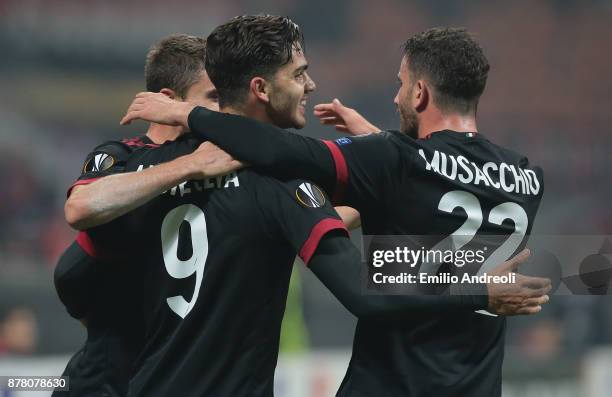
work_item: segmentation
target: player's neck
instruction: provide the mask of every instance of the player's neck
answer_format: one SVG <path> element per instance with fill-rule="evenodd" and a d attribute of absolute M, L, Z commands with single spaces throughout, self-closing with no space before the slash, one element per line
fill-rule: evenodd
<path fill-rule="evenodd" d="M 170 126 L 153 123 L 151 123 L 148 130 L 146 134 L 148 138 L 156 144 L 162 144 L 167 141 L 172 141 L 176 139 L 182 132 L 182 127 L 176 126 Z"/>
<path fill-rule="evenodd" d="M 458 132 L 477 132 L 477 125 L 475 115 L 465 115 L 457 113 L 441 113 L 439 110 L 426 115 L 422 115 L 419 125 L 418 138 L 424 138 L 437 131 L 448 130 Z"/>
<path fill-rule="evenodd" d="M 272 120 L 270 120 L 267 114 L 264 109 L 259 109 L 255 107 L 246 107 L 226 106 L 220 108 L 220 112 L 225 113 L 248 117 L 257 120 L 261 122 L 268 123 L 272 124 Z"/>

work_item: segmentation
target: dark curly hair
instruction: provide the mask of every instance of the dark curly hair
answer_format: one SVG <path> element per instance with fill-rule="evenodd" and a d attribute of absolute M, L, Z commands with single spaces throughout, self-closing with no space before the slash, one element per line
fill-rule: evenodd
<path fill-rule="evenodd" d="M 446 111 L 455 111 L 464 114 L 476 110 L 479 98 L 485 87 L 490 67 L 481 47 L 465 29 L 459 28 L 433 28 L 409 38 L 404 45 L 404 55 L 408 61 L 408 68 L 414 80 L 422 78 L 432 84 L 435 91 L 434 100 L 437 106 Z"/>
<path fill-rule="evenodd" d="M 272 77 L 277 70 L 291 61 L 294 48 L 304 52 L 304 39 L 299 26 L 286 17 L 266 15 L 247 15 L 233 18 L 228 22 L 216 28 L 207 38 L 207 46 L 206 69 L 212 82 L 218 90 L 220 106 L 239 104 L 245 99 L 244 95 L 248 90 L 249 83 L 253 77 L 260 76 L 266 78 Z"/>
<path fill-rule="evenodd" d="M 182 34 L 174 34 L 164 38 L 150 48 L 146 58 L 145 69 L 146 91 L 158 92 L 164 88 L 172 89 L 179 96 L 184 98 L 190 87 L 200 79 L 201 72 L 203 72 L 206 53 L 206 42 L 204 38 Z"/>

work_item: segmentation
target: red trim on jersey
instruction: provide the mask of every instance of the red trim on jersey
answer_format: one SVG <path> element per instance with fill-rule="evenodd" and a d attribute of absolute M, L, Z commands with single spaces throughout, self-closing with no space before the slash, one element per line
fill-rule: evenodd
<path fill-rule="evenodd" d="M 312 229 L 308 238 L 300 250 L 299 255 L 307 266 L 320 242 L 321 238 L 330 231 L 338 229 L 344 230 L 348 234 L 345 224 L 341 220 L 333 218 L 325 218 L 317 223 Z"/>
<path fill-rule="evenodd" d="M 72 191 L 73 188 L 80 185 L 86 185 L 91 183 L 97 180 L 103 178 L 101 177 L 97 177 L 93 178 L 86 179 L 80 180 L 78 180 L 72 184 L 69 188 L 67 192 L 67 197 L 70 197 L 70 195 Z"/>
<path fill-rule="evenodd" d="M 347 165 L 346 160 L 342 152 L 339 148 L 334 142 L 326 140 L 321 141 L 325 144 L 330 151 L 335 165 L 336 171 L 336 185 L 332 197 L 332 202 L 336 203 L 340 203 L 343 199 L 345 190 L 348 183 L 348 169 Z"/>
<path fill-rule="evenodd" d="M 162 146 L 158 144 L 148 143 L 144 142 L 141 137 L 137 137 L 133 138 L 127 138 L 122 140 L 121 142 L 131 147 L 133 146 L 138 147 L 147 147 L 156 148 Z"/>
<path fill-rule="evenodd" d="M 91 257 L 99 259 L 99 254 L 96 249 L 94 244 L 87 232 L 82 231 L 77 234 L 76 241 L 81 248 Z"/>

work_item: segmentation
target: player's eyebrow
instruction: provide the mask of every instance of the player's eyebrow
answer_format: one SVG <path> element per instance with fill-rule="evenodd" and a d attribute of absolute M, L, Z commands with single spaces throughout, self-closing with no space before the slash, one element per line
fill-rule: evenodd
<path fill-rule="evenodd" d="M 307 70 L 309 65 L 307 64 L 305 64 L 297 68 L 294 72 L 297 74 L 298 74 L 306 70 Z"/>

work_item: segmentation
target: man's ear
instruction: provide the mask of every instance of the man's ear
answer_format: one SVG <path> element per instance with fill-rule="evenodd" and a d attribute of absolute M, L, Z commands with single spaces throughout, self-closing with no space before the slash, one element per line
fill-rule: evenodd
<path fill-rule="evenodd" d="M 261 77 L 254 77 L 250 82 L 250 90 L 253 95 L 259 100 L 265 103 L 269 103 L 270 100 L 269 95 L 270 85 L 268 81 Z"/>
<path fill-rule="evenodd" d="M 176 93 L 174 90 L 167 88 L 162 88 L 159 92 L 167 96 L 171 99 L 175 99 L 179 100 L 181 99 Z"/>
<path fill-rule="evenodd" d="M 431 98 L 431 92 L 428 86 L 424 80 L 418 80 L 414 85 L 412 96 L 412 104 L 415 110 L 419 111 L 423 111 L 428 105 Z"/>

